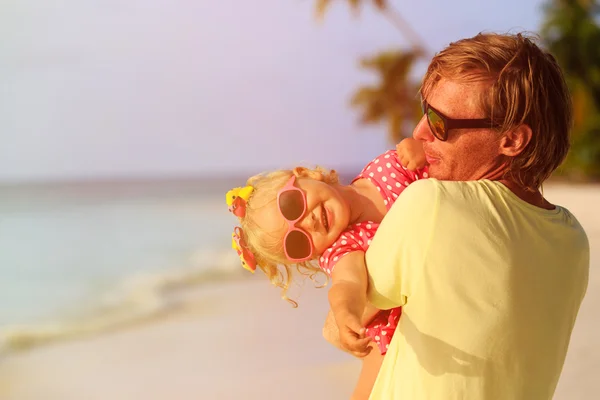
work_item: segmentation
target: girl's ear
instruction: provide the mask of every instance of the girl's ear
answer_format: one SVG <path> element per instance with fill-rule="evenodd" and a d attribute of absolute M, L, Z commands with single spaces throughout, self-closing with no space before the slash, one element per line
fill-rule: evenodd
<path fill-rule="evenodd" d="M 304 167 L 297 167 L 293 169 L 293 171 L 294 175 L 298 178 L 307 178 L 314 179 L 320 181 L 324 181 L 324 178 L 323 174 L 319 171 L 311 170 Z"/>

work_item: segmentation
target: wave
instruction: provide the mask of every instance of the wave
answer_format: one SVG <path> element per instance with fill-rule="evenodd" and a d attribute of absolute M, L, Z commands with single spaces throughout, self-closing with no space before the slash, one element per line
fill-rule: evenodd
<path fill-rule="evenodd" d="M 80 311 L 77 316 L 57 320 L 57 321 L 30 325 L 8 326 L 0 329 L 0 353 L 13 352 L 59 341 L 93 335 L 115 330 L 162 316 L 182 306 L 186 300 L 182 294 L 216 282 L 242 278 L 246 276 L 235 253 L 230 250 L 226 252 L 201 251 L 193 255 L 191 261 L 192 266 L 183 268 L 173 268 L 161 273 L 145 274 L 138 274 L 129 277 L 108 293 L 103 294 L 93 307 Z"/>

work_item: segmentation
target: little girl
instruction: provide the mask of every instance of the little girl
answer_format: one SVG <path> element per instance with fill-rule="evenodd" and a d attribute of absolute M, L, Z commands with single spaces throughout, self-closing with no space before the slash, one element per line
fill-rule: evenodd
<path fill-rule="evenodd" d="M 226 196 L 230 211 L 240 219 L 240 226 L 234 229 L 232 246 L 238 253 L 244 267 L 253 272 L 259 266 L 275 285 L 282 288 L 282 297 L 296 305 L 286 294 L 291 280 L 293 265 L 302 273 L 313 274 L 322 270 L 332 278 L 332 285 L 328 295 L 334 318 L 342 303 L 346 310 L 356 296 L 366 296 L 367 276 L 364 255 L 381 221 L 396 199 L 408 185 L 418 179 L 428 177 L 421 144 L 412 139 L 404 139 L 395 150 L 390 150 L 372 160 L 349 185 L 339 185 L 337 172 L 320 168 L 308 169 L 301 167 L 258 175 L 248 179 L 246 187 L 233 189 Z M 367 340 L 374 340 L 380 351 L 352 352 L 355 356 L 364 357 L 363 366 L 353 397 L 354 399 L 368 398 L 382 360 L 395 330 L 401 308 L 364 313 Z M 286 271 L 285 278 L 277 265 L 283 266 Z M 418 168 L 414 172 L 401 165 Z"/>

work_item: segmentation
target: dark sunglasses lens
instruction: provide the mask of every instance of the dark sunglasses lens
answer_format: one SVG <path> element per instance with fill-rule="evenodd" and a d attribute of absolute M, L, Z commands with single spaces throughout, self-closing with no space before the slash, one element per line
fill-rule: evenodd
<path fill-rule="evenodd" d="M 446 128 L 444 120 L 433 110 L 429 107 L 427 114 L 428 121 L 431 129 L 434 136 L 440 140 L 444 140 L 446 135 Z"/>
<path fill-rule="evenodd" d="M 304 210 L 304 199 L 301 192 L 298 190 L 288 190 L 280 194 L 278 205 L 284 217 L 290 221 L 294 221 L 301 217 Z"/>
<path fill-rule="evenodd" d="M 310 241 L 306 233 L 299 231 L 291 231 L 287 236 L 285 240 L 285 245 L 288 256 L 294 259 L 301 259 L 307 257 L 310 253 L 311 248 Z"/>

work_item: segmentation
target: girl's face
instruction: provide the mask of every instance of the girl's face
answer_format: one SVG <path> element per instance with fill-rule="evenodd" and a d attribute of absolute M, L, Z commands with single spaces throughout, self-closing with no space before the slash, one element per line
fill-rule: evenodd
<path fill-rule="evenodd" d="M 350 207 L 343 197 L 337 185 L 330 185 L 320 180 L 302 177 L 304 178 L 296 178 L 294 186 L 298 188 L 305 194 L 306 202 L 306 211 L 300 220 L 296 222 L 295 227 L 301 229 L 311 237 L 314 248 L 313 253 L 313 259 L 319 256 L 336 241 L 339 236 L 348 226 L 350 218 Z M 288 223 L 279 210 L 279 206 L 275 200 L 255 212 L 253 218 L 258 225 L 272 236 L 280 238 L 282 243 L 285 236 L 288 232 Z"/>

